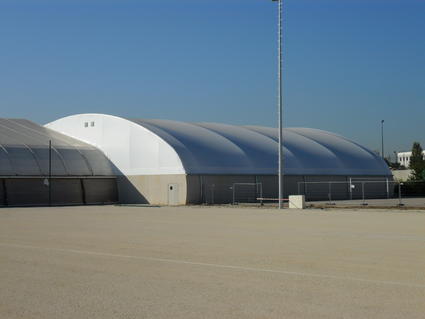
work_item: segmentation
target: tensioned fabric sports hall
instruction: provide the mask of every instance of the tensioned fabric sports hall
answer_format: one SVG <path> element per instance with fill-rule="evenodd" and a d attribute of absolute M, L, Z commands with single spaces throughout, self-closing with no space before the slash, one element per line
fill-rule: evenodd
<path fill-rule="evenodd" d="M 95 156 L 89 157 L 86 151 L 78 151 L 75 160 L 82 160 L 94 168 L 89 172 L 74 172 L 80 180 L 100 180 L 99 177 L 116 182 L 117 200 L 122 203 L 145 203 L 161 205 L 178 205 L 211 203 L 230 203 L 242 196 L 255 200 L 259 197 L 269 199 L 277 198 L 277 168 L 278 158 L 277 129 L 257 126 L 238 126 L 214 123 L 189 123 L 166 120 L 127 119 L 103 114 L 78 114 L 57 120 L 46 125 L 45 135 L 62 137 L 53 139 L 53 146 L 59 149 L 65 139 L 75 144 L 75 148 L 90 149 Z M 393 179 L 387 164 L 372 151 L 342 136 L 321 130 L 305 128 L 289 128 L 284 130 L 284 196 L 302 193 L 314 200 L 327 199 L 328 193 L 327 184 L 318 182 L 334 182 L 334 199 L 357 198 L 361 189 L 349 187 L 356 181 L 378 181 L 382 183 L 370 183 L 365 191 L 368 198 L 389 196 L 388 181 Z M 58 179 L 70 175 L 64 171 L 54 171 Z M 28 152 L 24 156 L 31 156 L 33 161 L 37 161 L 39 154 Z M 35 173 L 45 176 L 45 170 L 41 169 Z M 113 198 L 109 193 L 105 198 L 106 202 Z M 66 203 L 66 194 L 62 200 Z M 47 137 L 42 142 L 47 142 Z"/>

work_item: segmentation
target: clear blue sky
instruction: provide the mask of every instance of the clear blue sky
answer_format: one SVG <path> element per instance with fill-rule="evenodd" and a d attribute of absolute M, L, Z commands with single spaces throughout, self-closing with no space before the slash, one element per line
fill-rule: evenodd
<path fill-rule="evenodd" d="M 161 118 L 189 121 L 209 121 L 239 124 L 276 125 L 276 4 L 268 0 L 0 0 L 0 117 L 26 117 L 42 124 L 70 114 L 86 112 L 98 112 L 128 117 Z M 321 128 L 347 136 L 373 149 L 380 149 L 380 120 L 385 118 L 386 152 L 409 149 L 415 139 L 425 144 L 425 0 L 287 0 L 285 6 L 285 125 Z"/>

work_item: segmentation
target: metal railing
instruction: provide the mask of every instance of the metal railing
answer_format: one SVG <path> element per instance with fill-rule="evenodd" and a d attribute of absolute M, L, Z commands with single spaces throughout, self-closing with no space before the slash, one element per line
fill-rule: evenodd
<path fill-rule="evenodd" d="M 234 183 L 232 186 L 232 201 L 233 205 L 241 203 L 258 203 L 262 204 L 262 200 L 257 199 L 263 197 L 263 188 L 262 183 Z"/>

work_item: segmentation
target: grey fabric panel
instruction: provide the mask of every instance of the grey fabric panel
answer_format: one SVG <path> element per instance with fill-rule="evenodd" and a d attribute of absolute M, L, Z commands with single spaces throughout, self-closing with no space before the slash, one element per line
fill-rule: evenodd
<path fill-rule="evenodd" d="M 7 150 L 10 161 L 12 164 L 14 171 L 10 172 L 4 175 L 20 175 L 24 176 L 41 175 L 42 173 L 39 165 L 34 155 L 29 148 L 25 146 L 15 145 L 9 145 L 5 146 Z"/>
<path fill-rule="evenodd" d="M 0 174 L 5 176 L 12 175 L 31 176 L 44 175 L 48 175 L 49 161 L 49 140 L 52 140 L 52 174 L 59 176 L 73 175 L 82 176 L 98 175 L 105 176 L 113 175 L 113 166 L 101 151 L 90 145 L 41 126 L 26 120 L 16 119 L 0 119 Z"/>
<path fill-rule="evenodd" d="M 73 176 L 77 175 L 86 176 L 92 176 L 93 173 L 88 163 L 85 158 L 81 154 L 78 149 L 71 148 L 57 147 L 58 152 L 65 160 L 65 164 L 66 164 L 69 175 Z"/>
<path fill-rule="evenodd" d="M 6 204 L 6 200 L 5 198 L 3 181 L 4 180 L 0 179 L 0 206 L 5 206 Z"/>
<path fill-rule="evenodd" d="M 48 192 L 48 187 L 43 183 L 43 179 L 7 179 L 6 183 L 8 202 L 9 206 L 19 206 L 42 205 L 47 205 L 49 193 Z"/>
<path fill-rule="evenodd" d="M 52 204 L 57 205 L 80 205 L 84 204 L 83 199 L 83 192 L 81 183 L 81 179 L 53 179 L 51 187 L 52 187 Z"/>
<path fill-rule="evenodd" d="M 104 179 L 83 179 L 84 185 L 86 204 L 99 204 L 114 203 L 118 201 L 117 183 L 116 179 L 109 179 L 104 178 Z"/>
<path fill-rule="evenodd" d="M 37 162 L 40 168 L 42 175 L 49 175 L 49 149 L 45 147 L 32 147 L 32 151 L 35 155 L 37 159 Z M 51 155 L 52 159 L 51 163 L 52 169 L 52 175 L 64 175 L 62 176 L 68 175 L 68 171 L 66 169 L 62 160 L 56 150 L 52 149 Z"/>
<path fill-rule="evenodd" d="M 187 193 L 186 204 L 201 204 L 202 202 L 202 179 L 203 177 L 199 175 L 187 175 L 186 177 L 187 189 Z"/>
<path fill-rule="evenodd" d="M 76 179 L 61 178 L 51 180 L 51 199 L 52 205 L 79 205 L 84 204 L 84 196 L 88 204 L 96 204 L 113 203 L 117 202 L 117 188 L 115 179 Z M 5 179 L 7 192 L 8 206 L 47 206 L 49 203 L 49 188 L 44 182 L 45 178 L 21 178 L 17 179 Z M 0 179 L 0 205 L 4 205 L 3 186 Z M 82 192 L 84 187 L 85 193 Z"/>
<path fill-rule="evenodd" d="M 13 166 L 11 165 L 11 161 L 9 156 L 5 149 L 2 148 L 4 147 L 0 147 L 0 175 L 10 175 L 11 172 L 14 172 Z"/>
<path fill-rule="evenodd" d="M 110 175 L 110 176 L 114 175 L 114 172 L 113 172 L 111 163 L 109 161 L 105 161 L 105 156 L 103 153 L 96 149 L 81 149 L 80 151 L 82 154 L 86 159 L 90 166 L 90 168 L 94 176 Z"/>

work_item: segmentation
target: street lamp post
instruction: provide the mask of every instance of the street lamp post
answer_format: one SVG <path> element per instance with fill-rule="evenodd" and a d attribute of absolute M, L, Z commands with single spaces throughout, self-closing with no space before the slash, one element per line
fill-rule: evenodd
<path fill-rule="evenodd" d="M 383 160 L 384 158 L 384 120 L 381 120 L 381 154 Z"/>
<path fill-rule="evenodd" d="M 283 115 L 283 60 L 283 0 L 271 0 L 278 3 L 278 129 L 279 133 L 278 144 L 278 179 L 279 193 L 278 197 L 279 205 L 279 209 L 283 209 L 283 119 L 282 121 Z"/>

